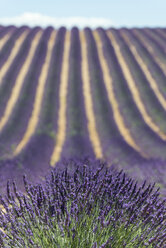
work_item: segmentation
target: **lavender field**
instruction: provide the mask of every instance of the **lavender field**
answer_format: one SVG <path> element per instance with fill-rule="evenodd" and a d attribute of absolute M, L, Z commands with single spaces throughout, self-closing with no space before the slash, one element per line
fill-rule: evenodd
<path fill-rule="evenodd" d="M 97 158 L 106 161 L 116 169 L 121 169 L 139 182 L 146 180 L 151 183 L 156 182 L 156 187 L 160 187 L 162 196 L 166 197 L 166 29 L 155 28 L 129 29 L 124 28 L 118 29 L 111 28 L 107 29 L 99 28 L 95 30 L 88 28 L 83 30 L 73 27 L 70 31 L 63 27 L 56 30 L 51 27 L 44 29 L 39 27 L 31 28 L 24 26 L 17 28 L 13 26 L 0 26 L 0 194 L 6 193 L 6 184 L 8 179 L 15 180 L 19 189 L 23 189 L 22 175 L 26 173 L 30 180 L 35 183 L 42 181 L 45 175 L 63 159 L 88 157 Z"/>

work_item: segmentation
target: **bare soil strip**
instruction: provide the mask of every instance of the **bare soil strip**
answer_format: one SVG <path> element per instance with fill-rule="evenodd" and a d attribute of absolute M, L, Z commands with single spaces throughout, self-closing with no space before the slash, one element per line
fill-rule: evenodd
<path fill-rule="evenodd" d="M 144 36 L 137 30 L 133 30 L 133 32 L 136 36 L 142 43 L 146 48 L 151 55 L 151 57 L 152 55 L 155 62 L 156 62 L 162 71 L 166 78 L 166 61 L 165 59 L 165 64 L 163 60 L 161 61 L 160 57 L 156 56 L 156 54 L 154 48 L 147 42 L 145 40 Z"/>
<path fill-rule="evenodd" d="M 0 133 L 8 121 L 18 99 L 24 82 L 25 77 L 28 72 L 34 56 L 35 56 L 35 51 L 39 43 L 42 33 L 42 31 L 39 31 L 36 35 L 33 40 L 27 57 L 24 63 L 21 68 L 16 80 L 15 84 L 12 90 L 11 95 L 8 101 L 2 117 L 0 120 Z"/>
<path fill-rule="evenodd" d="M 159 39 L 160 38 L 164 41 L 166 39 L 166 35 L 165 30 L 157 29 L 157 28 L 152 32 L 155 32 L 158 37 L 159 35 Z"/>
<path fill-rule="evenodd" d="M 166 100 L 160 91 L 157 84 L 155 80 L 152 76 L 148 68 L 148 67 L 137 51 L 136 47 L 132 44 L 131 43 L 126 34 L 122 31 L 121 33 L 123 37 L 127 43 L 130 50 L 134 56 L 136 60 L 143 72 L 149 84 L 149 85 L 158 99 L 162 107 L 166 110 Z"/>
<path fill-rule="evenodd" d="M 2 81 L 4 77 L 11 65 L 17 55 L 20 50 L 20 48 L 23 44 L 23 43 L 27 36 L 29 32 L 29 30 L 25 30 L 19 37 L 16 41 L 12 50 L 8 58 L 1 68 L 0 71 L 0 86 L 2 83 Z"/>
<path fill-rule="evenodd" d="M 119 45 L 118 45 L 114 36 L 111 31 L 108 31 L 107 33 L 110 40 L 114 49 L 118 60 L 121 66 L 123 74 L 126 79 L 126 81 L 131 92 L 133 98 L 146 124 L 163 140 L 166 141 L 166 134 L 163 133 L 157 125 L 156 125 L 148 114 L 144 105 L 141 99 L 138 89 L 136 85 L 133 77 L 121 52 Z"/>
<path fill-rule="evenodd" d="M 36 92 L 35 100 L 34 103 L 31 117 L 28 124 L 27 128 L 23 137 L 19 144 L 17 146 L 13 154 L 14 156 L 18 155 L 27 144 L 34 133 L 38 123 L 41 110 L 41 106 L 43 98 L 44 92 L 44 90 L 48 74 L 51 58 L 53 48 L 55 40 L 56 35 L 56 31 L 53 31 L 48 42 L 47 47 L 47 52 L 44 64 L 43 64 L 40 76 L 38 82 L 38 86 Z"/>
<path fill-rule="evenodd" d="M 95 31 L 93 32 L 97 47 L 99 57 L 101 66 L 102 67 L 103 75 L 105 86 L 107 90 L 109 101 L 111 105 L 112 106 L 114 119 L 120 133 L 124 139 L 127 143 L 128 144 L 142 156 L 146 158 L 147 158 L 147 155 L 143 152 L 142 152 L 140 147 L 136 144 L 130 133 L 130 130 L 126 127 L 122 116 L 121 115 L 119 108 L 118 103 L 115 96 L 113 86 L 113 82 L 111 74 L 110 76 L 109 68 L 108 64 L 104 56 L 102 46 L 102 42 L 100 37 L 97 31 Z"/>
<path fill-rule="evenodd" d="M 4 34 L 4 37 L 0 39 L 0 52 L 2 50 L 4 46 L 10 38 L 13 33 L 13 31 L 8 32 L 5 36 Z"/>
<path fill-rule="evenodd" d="M 163 53 L 164 54 L 166 53 L 165 44 L 165 38 L 163 37 L 163 33 L 162 31 L 158 33 L 156 29 L 154 30 L 148 28 L 144 28 L 146 29 L 143 29 L 143 31 L 149 38 L 154 40 L 157 44 L 159 44 L 161 50 L 164 50 L 162 51 Z"/>
<path fill-rule="evenodd" d="M 63 60 L 62 69 L 60 82 L 59 97 L 59 101 L 60 101 L 59 105 L 58 122 L 58 127 L 56 139 L 56 143 L 54 148 L 53 151 L 50 162 L 50 165 L 54 167 L 57 161 L 58 162 L 59 161 L 62 151 L 63 146 L 65 141 L 66 133 L 66 119 L 67 99 L 67 91 L 68 85 L 69 65 L 69 57 L 70 45 L 71 41 L 70 36 L 71 36 L 70 31 L 68 31 L 66 32 L 65 43 L 64 47 Z"/>
<path fill-rule="evenodd" d="M 84 100 L 85 104 L 85 108 L 88 121 L 88 130 L 90 138 L 92 145 L 96 158 L 103 158 L 103 155 L 102 148 L 99 136 L 96 125 L 95 115 L 94 112 L 92 99 L 90 85 L 90 78 L 88 65 L 87 46 L 86 38 L 84 32 L 85 31 L 80 31 L 81 50 L 82 60 L 82 64 L 81 68 L 82 72 L 83 90 Z"/>

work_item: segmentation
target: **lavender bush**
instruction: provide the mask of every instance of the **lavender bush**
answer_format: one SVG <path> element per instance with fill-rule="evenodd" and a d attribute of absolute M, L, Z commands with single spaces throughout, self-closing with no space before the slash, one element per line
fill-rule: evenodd
<path fill-rule="evenodd" d="M 23 178 L 26 194 L 19 192 L 14 181 L 12 188 L 9 180 L 7 184 L 7 195 L 4 197 L 0 196 L 0 201 L 4 208 L 0 213 L 0 225 L 1 229 L 0 236 L 0 247 L 34 247 L 61 247 L 89 247 L 93 248 L 122 247 L 157 247 L 162 248 L 166 247 L 166 213 L 165 200 L 160 198 L 159 189 L 155 189 L 155 185 L 146 185 L 146 180 L 142 185 L 138 187 L 136 182 L 124 174 L 123 171 L 118 172 L 110 167 L 103 161 L 86 158 L 84 159 L 71 159 L 67 161 L 61 161 L 53 171 L 45 178 L 45 182 L 41 184 L 32 185 L 25 176 Z"/>

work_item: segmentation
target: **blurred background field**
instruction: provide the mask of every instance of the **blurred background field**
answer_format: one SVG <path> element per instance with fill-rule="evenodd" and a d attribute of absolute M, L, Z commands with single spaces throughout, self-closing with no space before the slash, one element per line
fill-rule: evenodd
<path fill-rule="evenodd" d="M 153 1 L 149 4 L 142 1 L 133 4 L 133 1 L 99 1 L 95 1 L 80 3 L 73 1 L 42 1 L 30 1 L 26 3 L 16 0 L 14 9 L 10 0 L 1 3 L 0 16 L 0 131 L 0 194 L 6 193 L 6 184 L 8 179 L 15 180 L 19 188 L 23 190 L 22 176 L 25 172 L 33 182 L 41 182 L 45 175 L 63 159 L 89 156 L 107 161 L 109 165 L 123 170 L 141 183 L 144 179 L 151 183 L 156 182 L 156 186 L 161 188 L 161 196 L 166 196 L 166 88 L 166 20 L 164 11 L 165 1 Z"/>

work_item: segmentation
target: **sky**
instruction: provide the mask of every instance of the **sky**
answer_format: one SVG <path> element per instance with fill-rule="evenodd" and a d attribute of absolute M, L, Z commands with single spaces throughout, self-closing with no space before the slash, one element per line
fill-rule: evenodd
<path fill-rule="evenodd" d="M 63 26 L 70 28 L 74 26 L 81 28 L 88 26 L 94 28 L 101 26 L 105 28 L 110 27 L 166 27 L 166 0 L 86 0 L 82 1 L 76 0 L 0 0 L 0 25 L 8 25 L 12 24 L 18 26 L 24 25 L 33 26 L 39 25 L 42 27 L 46 27 L 50 25 L 56 28 Z"/>

